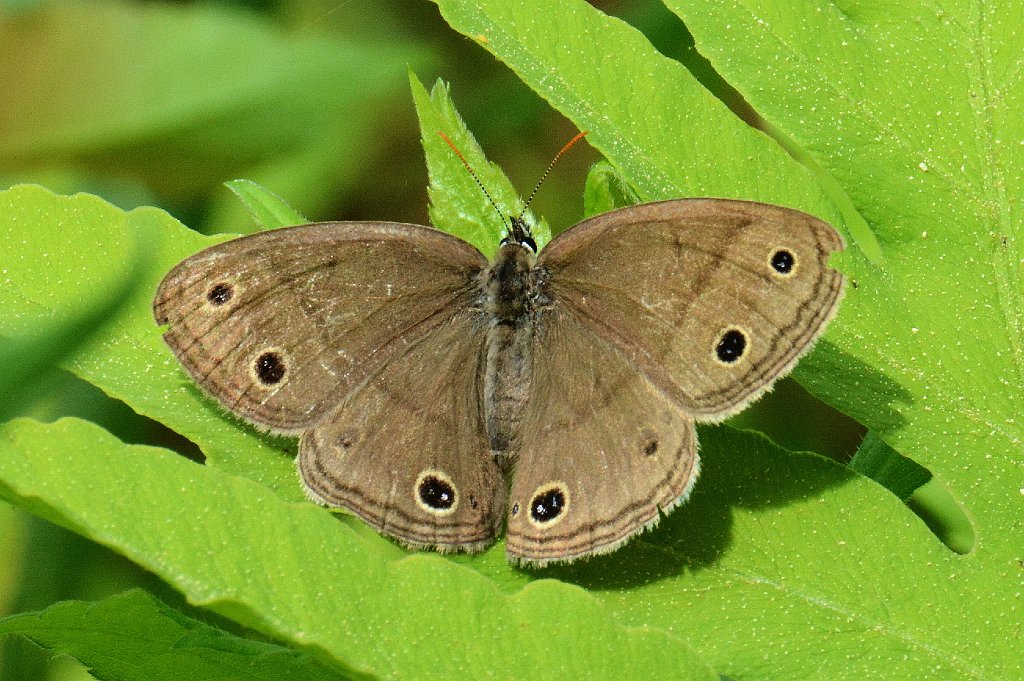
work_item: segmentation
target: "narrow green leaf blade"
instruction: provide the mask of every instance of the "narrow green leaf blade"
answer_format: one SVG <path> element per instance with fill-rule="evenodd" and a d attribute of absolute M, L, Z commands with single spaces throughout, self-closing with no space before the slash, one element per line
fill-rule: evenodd
<path fill-rule="evenodd" d="M 906 501 L 912 493 L 932 478 L 930 472 L 912 460 L 902 456 L 870 431 L 861 446 L 850 462 L 850 466 L 856 471 L 872 479 L 886 487 L 902 500 Z"/>
<path fill-rule="evenodd" d="M 588 217 L 629 205 L 640 203 L 640 199 L 629 185 L 628 180 L 619 170 L 606 161 L 601 161 L 591 168 L 587 178 L 584 194 L 584 214 Z"/>
<path fill-rule="evenodd" d="M 470 133 L 450 98 L 448 86 L 439 79 L 429 94 L 411 71 L 410 83 L 420 123 L 423 147 L 426 155 L 429 177 L 430 216 L 434 225 L 471 243 L 489 257 L 493 256 L 501 239 L 507 232 L 507 222 L 502 223 L 502 215 L 506 219 L 519 216 L 523 208 L 523 202 L 501 168 L 487 160 L 475 137 Z M 539 222 L 528 212 L 525 217 L 539 246 L 550 240 L 550 231 L 545 223 Z M 479 179 L 480 186 L 457 154 L 439 135 L 443 132 L 450 139 Z"/>
<path fill-rule="evenodd" d="M 292 207 L 281 197 L 251 180 L 239 179 L 224 183 L 231 190 L 246 207 L 261 230 L 265 230 L 308 223 L 307 219 Z"/>

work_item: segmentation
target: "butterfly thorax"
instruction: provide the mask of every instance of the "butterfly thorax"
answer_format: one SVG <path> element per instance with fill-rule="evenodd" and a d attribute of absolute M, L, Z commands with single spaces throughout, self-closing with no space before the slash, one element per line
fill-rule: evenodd
<path fill-rule="evenodd" d="M 530 390 L 533 363 L 532 348 L 536 313 L 548 303 L 544 290 L 545 279 L 543 269 L 538 267 L 535 253 L 529 247 L 516 243 L 503 243 L 496 259 L 487 272 L 484 285 L 485 309 L 491 316 L 491 324 L 487 337 L 486 371 L 484 377 L 484 406 L 488 437 L 494 454 L 515 456 L 518 448 L 518 432 Z"/>
<path fill-rule="evenodd" d="M 495 261 L 488 270 L 485 285 L 486 311 L 500 321 L 513 323 L 531 315 L 541 295 L 541 283 L 540 270 L 536 267 L 536 254 L 525 246 L 515 243 L 503 243 Z"/>

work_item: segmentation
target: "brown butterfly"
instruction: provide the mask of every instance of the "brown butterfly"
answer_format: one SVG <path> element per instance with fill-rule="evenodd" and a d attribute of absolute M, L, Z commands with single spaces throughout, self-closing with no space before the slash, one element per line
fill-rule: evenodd
<path fill-rule="evenodd" d="M 836 310 L 845 279 L 827 261 L 844 243 L 832 227 L 806 213 L 767 204 L 722 199 L 681 199 L 626 207 L 585 220 L 553 239 L 539 254 L 526 223 L 516 218 L 493 263 L 467 242 L 428 227 L 386 222 L 340 222 L 303 225 L 255 234 L 211 247 L 181 262 L 162 281 L 153 303 L 156 320 L 168 326 L 164 337 L 189 374 L 227 409 L 263 429 L 301 437 L 297 464 L 310 498 L 327 505 L 347 508 L 382 533 L 412 546 L 477 552 L 493 542 L 507 520 L 507 554 L 511 560 L 538 565 L 612 551 L 686 499 L 699 473 L 695 421 L 720 421 L 760 396 L 810 348 Z"/>

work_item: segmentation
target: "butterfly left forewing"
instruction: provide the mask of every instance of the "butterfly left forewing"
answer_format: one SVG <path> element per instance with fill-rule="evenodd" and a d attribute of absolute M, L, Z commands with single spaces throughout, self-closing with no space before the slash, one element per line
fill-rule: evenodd
<path fill-rule="evenodd" d="M 468 243 L 426 227 L 384 222 L 314 223 L 264 232 L 218 244 L 182 261 L 165 276 L 154 297 L 153 310 L 158 323 L 167 325 L 164 338 L 193 380 L 229 410 L 258 426 L 286 433 L 299 433 L 317 421 L 372 371 L 430 329 L 446 324 L 455 311 L 471 303 L 477 294 L 475 278 L 487 265 L 485 258 Z"/>
<path fill-rule="evenodd" d="M 509 501 L 507 552 L 512 561 L 538 565 L 613 551 L 630 537 L 655 524 L 662 513 L 684 500 L 698 475 L 697 443 L 692 419 L 653 385 L 643 374 L 637 372 L 619 350 L 595 334 L 570 309 L 556 302 L 536 320 L 530 391 L 519 433 L 519 450 Z"/>
<path fill-rule="evenodd" d="M 478 310 L 466 308 L 391 359 L 301 438 L 298 462 L 301 476 L 311 497 L 320 503 L 347 508 L 380 532 L 413 547 L 478 551 L 493 541 L 502 521 L 506 485 L 489 447 L 483 423 L 480 382 L 487 322 Z"/>

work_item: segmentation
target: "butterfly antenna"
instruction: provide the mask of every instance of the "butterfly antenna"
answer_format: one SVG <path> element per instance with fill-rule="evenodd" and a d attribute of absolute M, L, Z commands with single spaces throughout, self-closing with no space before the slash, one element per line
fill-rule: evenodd
<path fill-rule="evenodd" d="M 509 225 L 506 217 L 499 208 L 467 160 L 456 146 L 445 133 L 441 131 L 436 131 L 460 159 L 483 193 L 498 213 L 507 229 L 511 229 Z"/>
<path fill-rule="evenodd" d="M 521 221 L 533 199 L 535 197 L 541 186 L 559 159 L 571 148 L 584 137 L 588 134 L 589 131 L 584 131 L 579 133 L 568 142 L 562 148 L 554 157 L 547 168 L 542 175 L 526 202 L 522 211 L 517 219 Z"/>

